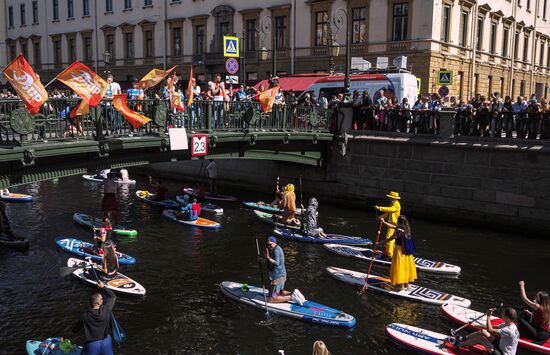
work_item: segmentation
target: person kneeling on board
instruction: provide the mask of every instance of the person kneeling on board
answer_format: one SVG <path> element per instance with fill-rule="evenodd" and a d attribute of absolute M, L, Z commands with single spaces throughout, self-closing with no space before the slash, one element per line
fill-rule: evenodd
<path fill-rule="evenodd" d="M 116 275 L 119 267 L 118 259 L 113 241 L 106 241 L 103 246 L 102 271 L 102 279 L 109 280 L 117 276 Z"/>
<path fill-rule="evenodd" d="M 327 237 L 322 228 L 318 227 L 318 214 L 317 210 L 318 206 L 318 202 L 315 197 L 311 197 L 308 202 L 308 206 L 305 210 L 303 205 L 301 205 L 302 211 L 301 217 L 303 222 L 302 225 L 302 233 L 309 236 Z"/>
<path fill-rule="evenodd" d="M 194 198 L 192 203 L 189 203 L 189 198 L 187 194 L 184 198 L 184 199 L 187 203 L 182 206 L 180 211 L 178 214 L 178 218 L 183 220 L 194 221 L 198 219 L 200 215 L 201 211 L 200 203 L 199 205 L 196 200 L 198 199 Z"/>
<path fill-rule="evenodd" d="M 285 191 L 283 195 L 283 200 L 282 207 L 284 211 L 283 216 L 283 222 L 289 224 L 299 225 L 300 221 L 296 217 L 296 196 L 294 192 L 295 188 L 293 184 L 289 184 L 285 187 Z"/>
<path fill-rule="evenodd" d="M 487 352 L 494 355 L 515 355 L 519 339 L 519 332 L 514 322 L 517 318 L 517 314 L 515 308 L 507 307 L 503 309 L 502 319 L 505 321 L 496 327 L 493 327 L 491 320 L 494 309 L 488 309 L 487 314 L 486 329 L 480 330 L 465 337 L 460 336 L 456 339 L 450 339 L 455 347 L 464 347 L 476 345 L 481 345 L 486 348 Z M 495 338 L 500 336 L 500 341 Z"/>
<path fill-rule="evenodd" d="M 524 281 L 520 281 L 519 284 L 521 297 L 524 303 L 528 306 L 529 310 L 524 310 L 519 318 L 520 333 L 526 337 L 533 340 L 536 344 L 544 344 L 550 337 L 550 296 L 547 292 L 541 291 L 537 292 L 535 299 L 532 301 L 528 298 L 526 294 Z"/>
<path fill-rule="evenodd" d="M 397 219 L 397 225 L 387 222 L 381 217 L 381 222 L 385 224 L 388 228 L 395 231 L 390 238 L 385 239 L 374 245 L 375 248 L 389 242 L 395 241 L 392 252 L 392 262 L 390 270 L 390 280 L 392 285 L 399 285 L 401 291 L 402 291 L 408 288 L 410 283 L 414 282 L 418 278 L 413 253 L 417 252 L 412 237 L 410 226 L 406 216 L 402 215 Z"/>
<path fill-rule="evenodd" d="M 292 293 L 283 289 L 286 281 L 286 272 L 284 252 L 281 247 L 277 245 L 277 238 L 271 235 L 267 240 L 267 246 L 265 250 L 265 255 L 268 265 L 269 278 L 271 283 L 267 298 L 268 302 L 275 303 L 293 302 L 302 305 L 306 300 L 299 290 L 295 289 Z"/>

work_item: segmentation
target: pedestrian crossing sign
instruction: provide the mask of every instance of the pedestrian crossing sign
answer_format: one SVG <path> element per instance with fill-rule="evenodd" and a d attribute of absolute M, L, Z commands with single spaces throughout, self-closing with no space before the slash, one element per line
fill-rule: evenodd
<path fill-rule="evenodd" d="M 452 71 L 441 70 L 438 72 L 437 83 L 439 85 L 452 85 Z"/>
<path fill-rule="evenodd" d="M 229 36 L 225 36 L 223 37 L 224 49 L 224 57 L 239 57 L 239 38 L 237 37 Z"/>

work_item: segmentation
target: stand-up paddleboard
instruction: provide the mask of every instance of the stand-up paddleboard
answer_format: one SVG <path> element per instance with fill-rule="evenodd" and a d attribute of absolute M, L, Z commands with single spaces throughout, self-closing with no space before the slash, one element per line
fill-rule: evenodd
<path fill-rule="evenodd" d="M 373 242 L 369 239 L 351 236 L 335 234 L 328 234 L 324 237 L 318 236 L 310 236 L 302 234 L 302 233 L 280 228 L 275 228 L 273 231 L 275 235 L 279 236 L 283 238 L 297 241 L 323 244 L 328 243 L 332 243 L 332 245 L 337 245 L 341 244 L 350 245 L 369 245 Z"/>
<path fill-rule="evenodd" d="M 208 203 L 201 203 L 201 211 L 213 213 L 218 214 L 223 214 L 224 211 L 223 208 L 214 204 Z M 182 205 L 186 203 L 189 203 L 189 201 L 185 202 L 184 195 L 178 195 L 176 198 L 177 202 L 181 204 Z"/>
<path fill-rule="evenodd" d="M 106 179 L 101 178 L 96 175 L 89 175 L 85 174 L 81 176 L 83 177 L 83 179 L 94 182 L 103 183 Z M 129 179 L 125 181 L 119 178 L 113 180 L 119 184 L 135 184 L 136 182 L 136 180 Z"/>
<path fill-rule="evenodd" d="M 33 200 L 32 196 L 31 195 L 15 193 L 10 193 L 6 195 L 0 193 L 0 200 L 6 202 L 29 202 Z"/>
<path fill-rule="evenodd" d="M 398 345 L 406 349 L 417 353 L 439 355 L 447 355 L 451 354 L 458 355 L 486 355 L 489 353 L 481 346 L 464 347 L 456 348 L 448 341 L 449 337 L 447 335 L 404 324 L 396 323 L 391 323 L 386 328 L 386 335 L 394 342 Z"/>
<path fill-rule="evenodd" d="M 232 196 L 219 194 L 213 194 L 209 192 L 205 192 L 205 194 L 204 198 L 206 199 L 218 201 L 234 202 L 239 200 L 237 198 Z M 185 194 L 189 195 L 193 195 L 195 191 L 193 188 L 183 188 L 182 190 Z"/>
<path fill-rule="evenodd" d="M 279 303 L 268 303 L 268 310 L 273 313 L 291 318 L 309 322 L 347 328 L 351 328 L 355 325 L 356 321 L 354 317 L 341 311 L 307 300 L 303 306 L 291 302 Z M 263 289 L 258 287 L 245 285 L 235 282 L 225 281 L 220 284 L 221 291 L 227 296 L 237 301 L 262 309 L 266 309 Z"/>
<path fill-rule="evenodd" d="M 162 213 L 163 217 L 164 217 L 178 223 L 201 228 L 214 229 L 222 227 L 219 223 L 206 219 L 200 217 L 196 220 L 192 221 L 188 220 L 184 220 L 177 218 L 178 212 L 173 210 L 164 210 Z"/>
<path fill-rule="evenodd" d="M 474 310 L 456 305 L 450 304 L 444 304 L 441 308 L 443 315 L 451 321 L 460 326 L 470 323 L 467 327 L 468 329 L 473 330 L 485 329 L 487 319 L 483 312 L 478 312 Z M 517 346 L 537 352 L 546 354 L 550 354 L 550 338 L 543 344 L 535 344 L 532 339 L 520 338 Z M 492 325 L 496 327 L 504 322 L 501 318 L 493 316 L 492 315 L 491 320 Z"/>
<path fill-rule="evenodd" d="M 461 271 L 461 267 L 439 261 L 434 261 L 416 257 L 414 257 L 415 263 L 418 271 L 419 271 L 450 275 L 458 275 Z M 338 245 L 334 244 L 327 244 L 323 245 L 327 250 L 342 256 L 351 257 L 370 262 L 373 255 L 372 249 L 342 245 Z M 391 264 L 391 257 L 384 257 L 381 251 L 377 251 L 373 259 L 374 263 L 390 266 Z"/>
<path fill-rule="evenodd" d="M 73 220 L 80 225 L 91 228 L 102 228 L 102 220 L 98 218 L 94 217 L 81 213 L 73 213 Z M 115 234 L 127 236 L 137 236 L 137 231 L 133 229 L 130 229 L 124 226 L 116 225 L 112 225 L 112 233 Z"/>
<path fill-rule="evenodd" d="M 179 203 L 175 201 L 167 199 L 166 200 L 158 201 L 154 200 L 156 195 L 156 194 L 150 192 L 145 190 L 138 190 L 135 194 L 138 199 L 146 203 L 167 208 L 177 208 L 179 207 Z"/>
<path fill-rule="evenodd" d="M 50 347 L 52 342 L 51 337 L 43 341 L 33 340 L 26 340 L 26 350 L 28 355 L 42 355 L 46 353 L 45 349 Z M 71 355 L 80 355 L 83 349 L 81 346 L 74 345 L 71 351 L 67 353 L 68 352 L 61 352 L 58 354 Z M 57 350 L 60 351 L 62 350 Z"/>
<path fill-rule="evenodd" d="M 145 295 L 146 291 L 144 287 L 135 281 L 124 275 L 117 272 L 116 276 L 112 279 L 106 280 L 101 279 L 104 283 L 106 287 L 116 292 L 128 295 L 137 296 L 141 296 Z M 91 268 L 94 267 L 97 275 L 101 278 L 101 273 L 99 265 L 93 264 L 87 261 L 73 258 L 70 258 L 67 262 L 67 267 L 79 267 L 73 273 L 74 276 L 89 284 L 97 285 L 97 281 L 93 271 Z"/>
<path fill-rule="evenodd" d="M 257 210 L 253 211 L 257 218 L 266 223 L 282 228 L 289 228 L 295 230 L 299 230 L 301 226 L 286 224 L 288 223 L 279 222 L 281 215 L 274 214 L 262 212 Z M 273 216 L 276 216 L 278 220 L 277 221 L 273 219 Z"/>
<path fill-rule="evenodd" d="M 56 241 L 56 245 L 66 252 L 74 254 L 83 258 L 91 257 L 91 260 L 100 263 L 102 262 L 102 256 L 96 252 L 93 244 L 76 239 L 72 238 L 65 238 Z M 116 254 L 118 259 L 119 265 L 131 265 L 136 263 L 136 259 L 128 255 L 116 251 Z"/>
<path fill-rule="evenodd" d="M 243 205 L 248 208 L 259 211 L 269 213 L 277 213 L 279 214 L 284 212 L 284 210 L 280 208 L 274 207 L 270 205 L 265 203 L 259 204 L 255 202 L 243 202 Z"/>
<path fill-rule="evenodd" d="M 400 291 L 392 286 L 389 279 L 382 277 L 370 274 L 368 282 L 368 289 L 384 294 L 407 299 L 407 300 L 421 302 L 430 304 L 441 305 L 445 303 L 451 303 L 469 307 L 472 302 L 468 299 L 459 297 L 443 292 L 431 289 L 414 284 L 410 284 L 407 289 Z M 330 275 L 339 280 L 352 285 L 363 287 L 367 274 L 350 270 L 334 267 L 327 267 L 326 270 Z"/>

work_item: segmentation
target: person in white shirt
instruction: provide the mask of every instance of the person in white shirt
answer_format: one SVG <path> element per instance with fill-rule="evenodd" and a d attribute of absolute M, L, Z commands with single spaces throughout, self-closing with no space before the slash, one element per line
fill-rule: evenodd
<path fill-rule="evenodd" d="M 111 134 L 119 129 L 121 125 L 121 121 L 120 116 L 116 110 L 115 111 L 110 102 L 106 102 L 105 107 L 106 113 L 105 117 L 109 119 L 111 124 Z M 112 100 L 115 95 L 121 94 L 121 88 L 118 83 L 114 82 L 114 78 L 112 74 L 109 74 L 107 77 L 108 88 L 104 96 L 105 99 Z"/>
<path fill-rule="evenodd" d="M 127 182 L 129 179 L 129 174 L 127 170 L 125 169 L 121 169 L 120 172 L 120 177 L 123 182 Z"/>
<path fill-rule="evenodd" d="M 211 128 L 223 128 L 223 106 L 225 94 L 225 86 L 221 79 L 221 74 L 215 73 L 215 82 L 209 82 L 208 84 L 209 88 L 208 95 L 214 102 L 213 110 L 215 114 L 214 119 L 212 123 L 213 127 Z"/>
<path fill-rule="evenodd" d="M 217 187 L 216 183 L 217 175 L 217 166 L 214 160 L 210 158 L 210 163 L 208 164 L 206 168 L 210 181 L 210 193 L 213 194 L 217 194 Z"/>

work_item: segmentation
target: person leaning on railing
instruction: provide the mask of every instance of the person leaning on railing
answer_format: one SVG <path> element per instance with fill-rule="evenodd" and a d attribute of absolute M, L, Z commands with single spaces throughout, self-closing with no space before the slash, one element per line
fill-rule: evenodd
<path fill-rule="evenodd" d="M 502 117 L 501 122 L 502 129 L 503 129 L 507 138 L 513 138 L 512 134 L 514 126 L 513 108 L 512 110 L 513 103 L 510 96 L 506 96 L 504 102 L 502 106 L 501 117 Z"/>
<path fill-rule="evenodd" d="M 535 94 L 533 94 L 527 108 L 527 112 L 526 128 L 528 135 L 527 139 L 536 139 L 538 134 L 541 117 L 542 109 L 540 104 L 537 100 Z"/>
<path fill-rule="evenodd" d="M 490 114 L 489 119 L 489 133 L 490 137 L 501 137 L 501 119 L 503 104 L 499 97 L 499 93 L 495 92 L 491 100 L 489 107 Z"/>
<path fill-rule="evenodd" d="M 543 109 L 541 127 L 541 134 L 540 139 L 549 139 L 550 137 L 550 108 L 547 103 L 546 100 L 543 100 L 542 109 Z"/>
<path fill-rule="evenodd" d="M 528 105 L 525 101 L 522 96 L 518 96 L 516 102 L 512 106 L 512 112 L 514 113 L 516 126 L 516 138 L 520 138 L 525 139 L 525 124 Z"/>

